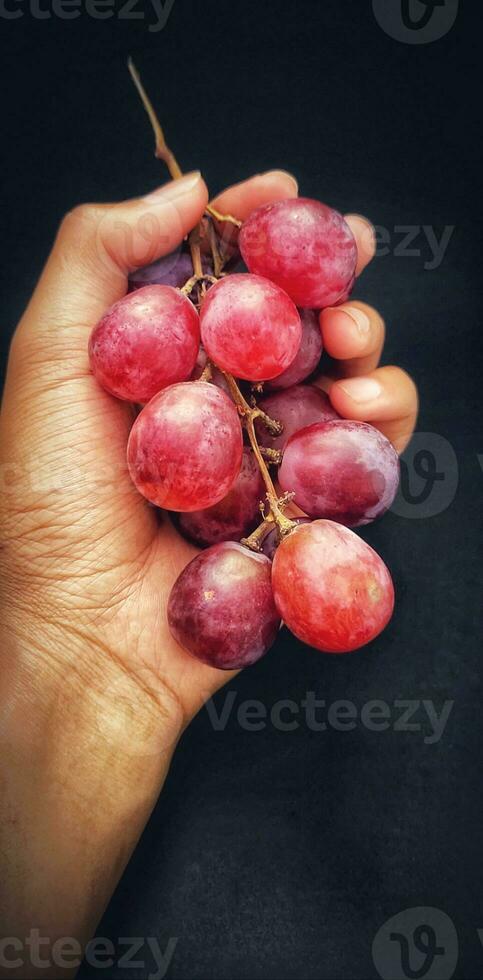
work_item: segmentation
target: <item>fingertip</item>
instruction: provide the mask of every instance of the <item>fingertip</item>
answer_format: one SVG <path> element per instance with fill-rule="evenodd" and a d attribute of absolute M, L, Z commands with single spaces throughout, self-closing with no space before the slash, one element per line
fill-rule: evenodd
<path fill-rule="evenodd" d="M 371 222 L 364 216 L 357 214 L 346 214 L 345 219 L 352 231 L 356 240 L 358 256 L 356 268 L 356 276 L 359 276 L 364 269 L 375 256 L 376 246 L 376 234 L 375 229 Z"/>
<path fill-rule="evenodd" d="M 362 420 L 373 417 L 373 413 L 377 411 L 377 403 L 383 393 L 382 386 L 376 378 L 368 376 L 346 378 L 335 381 L 330 388 L 329 395 L 332 405 L 343 417 L 358 420 Z"/>
<path fill-rule="evenodd" d="M 345 360 L 364 355 L 371 349 L 371 322 L 368 316 L 362 309 L 355 307 L 353 303 L 332 308 L 327 308 L 321 311 L 319 320 L 325 351 L 333 358 Z"/>
<path fill-rule="evenodd" d="M 283 192 L 283 197 L 287 198 L 296 197 L 299 189 L 298 182 L 295 176 L 288 171 L 281 169 L 274 169 L 255 176 L 254 180 L 258 182 L 259 186 L 263 186 L 277 189 L 279 191 Z"/>
<path fill-rule="evenodd" d="M 298 193 L 298 184 L 295 177 L 286 171 L 276 169 L 259 174 L 232 186 L 215 197 L 212 203 L 219 211 L 232 214 L 241 220 L 245 220 L 252 211 L 261 206 L 277 200 L 296 197 Z"/>

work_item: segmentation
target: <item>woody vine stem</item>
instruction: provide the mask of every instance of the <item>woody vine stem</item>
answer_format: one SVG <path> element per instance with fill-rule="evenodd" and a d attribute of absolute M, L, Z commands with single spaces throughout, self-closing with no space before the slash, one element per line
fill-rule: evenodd
<path fill-rule="evenodd" d="M 264 456 L 274 462 L 277 458 L 276 452 L 259 446 L 254 426 L 255 419 L 260 418 L 272 434 L 280 434 L 283 427 L 278 421 L 272 419 L 257 406 L 254 399 L 252 406 L 247 402 L 234 377 L 223 371 L 231 394 L 246 430 L 265 485 L 268 504 L 268 513 L 261 507 L 263 521 L 253 533 L 241 542 L 255 551 L 260 551 L 264 539 L 275 523 L 281 536 L 287 535 L 296 524 L 283 513 L 294 494 L 285 494 L 279 497 L 272 480 Z M 230 224 L 239 228 L 242 222 L 230 214 L 222 214 L 209 203 L 204 210 L 209 219 L 208 233 L 213 260 L 214 276 L 203 274 L 200 245 L 201 223 L 191 231 L 188 239 L 194 275 L 182 287 L 183 294 L 188 295 L 195 289 L 204 296 L 207 282 L 215 282 L 224 275 L 223 269 L 226 260 L 218 247 L 213 221 Z M 167 144 L 161 125 L 131 57 L 128 61 L 128 69 L 149 118 L 155 139 L 155 156 L 165 163 L 172 179 L 179 179 L 183 173 L 174 154 Z M 202 376 L 202 380 L 210 380 L 212 371 L 209 360 Z"/>

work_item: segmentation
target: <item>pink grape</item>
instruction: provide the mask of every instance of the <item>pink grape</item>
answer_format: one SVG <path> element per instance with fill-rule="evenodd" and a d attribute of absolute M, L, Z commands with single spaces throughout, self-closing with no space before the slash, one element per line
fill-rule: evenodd
<path fill-rule="evenodd" d="M 222 279 L 209 290 L 200 310 L 200 321 L 202 341 L 207 354 L 217 366 L 239 378 L 256 382 L 270 379 L 282 373 L 294 359 L 301 343 L 302 331 L 300 316 L 292 300 L 277 286 L 262 277 L 246 274 L 234 274 Z"/>
<path fill-rule="evenodd" d="M 316 311 L 308 309 L 299 310 L 302 326 L 302 337 L 299 349 L 293 361 L 283 373 L 269 382 L 266 388 L 273 390 L 288 388 L 304 380 L 314 372 L 320 360 L 323 348 L 321 331 Z"/>
<path fill-rule="evenodd" d="M 292 632 L 305 643 L 327 653 L 343 653 L 359 648 L 374 639 L 384 628 L 391 617 L 394 605 L 394 589 L 389 571 L 382 560 L 373 549 L 348 528 L 330 521 L 320 520 L 298 527 L 282 541 L 274 556 L 272 571 L 272 580 L 275 602 L 281 617 Z"/>
<path fill-rule="evenodd" d="M 252 212 L 242 226 L 239 237 L 240 250 L 250 272 L 267 277 L 283 289 L 298 306 L 318 309 L 337 304 L 347 299 L 354 283 L 357 255 L 356 241 L 348 224 L 339 213 L 321 202 L 305 198 L 297 198 L 266 204 Z"/>
<path fill-rule="evenodd" d="M 272 560 L 281 541 L 280 535 L 276 526 L 274 526 L 264 539 L 261 547 L 262 553 Z M 297 525 L 308 523 L 310 523 L 310 519 L 306 517 L 301 517 L 293 519 Z"/>
<path fill-rule="evenodd" d="M 92 370 L 97 380 L 107 391 L 121 399 L 145 404 L 156 394 L 169 385 L 189 378 L 193 370 L 199 347 L 199 317 L 192 303 L 172 286 L 151 285 L 123 297 L 108 310 L 91 333 L 89 344 L 89 355 Z"/>
<path fill-rule="evenodd" d="M 246 446 L 243 450 L 243 455 L 241 468 L 234 484 L 226 497 L 209 509 L 182 514 L 179 519 L 179 525 L 183 534 L 201 546 L 205 546 L 232 539 L 237 540 L 248 535 L 261 520 L 259 505 L 265 498 L 266 491 L 257 462 L 250 448 Z"/>
<path fill-rule="evenodd" d="M 193 511 L 212 506 L 226 496 L 237 478 L 242 460 L 243 438 L 238 413 L 234 404 L 222 390 L 211 384 L 203 382 L 187 382 L 170 386 L 153 398 L 137 416 L 130 433 L 127 456 L 131 476 L 138 490 L 151 502 L 168 510 Z"/>
<path fill-rule="evenodd" d="M 399 464 L 397 454 L 389 440 L 371 425 L 355 421 L 338 420 L 313 424 L 293 434 L 285 447 L 278 479 L 283 490 L 295 492 L 294 502 L 312 518 L 325 518 L 350 526 L 364 525 L 382 515 L 390 506 L 395 497 L 399 480 Z"/>
<path fill-rule="evenodd" d="M 192 655 L 210 666 L 223 669 L 238 669 L 253 664 L 265 654 L 275 641 L 281 622 L 274 603 L 271 582 L 271 562 L 263 555 L 255 554 L 241 544 L 229 541 L 212 546 L 193 559 L 180 574 L 171 591 L 168 606 L 168 621 L 173 637 Z"/>
<path fill-rule="evenodd" d="M 272 436 L 260 418 L 256 420 L 255 427 L 259 443 L 268 448 L 282 449 L 292 434 L 303 428 L 316 422 L 329 421 L 341 418 L 332 406 L 328 396 L 317 387 L 308 385 L 298 385 L 260 398 L 258 402 L 259 407 L 271 418 L 281 422 L 284 426 L 282 434 L 277 436 Z"/>

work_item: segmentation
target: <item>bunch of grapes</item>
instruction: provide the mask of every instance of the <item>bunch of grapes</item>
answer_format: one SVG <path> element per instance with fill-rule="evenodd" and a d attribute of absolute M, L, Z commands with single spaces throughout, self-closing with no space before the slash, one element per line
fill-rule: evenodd
<path fill-rule="evenodd" d="M 316 200 L 300 198 L 266 204 L 253 211 L 243 223 L 208 208 L 201 226 L 179 252 L 134 275 L 127 295 L 108 310 L 91 334 L 89 348 L 92 371 L 102 386 L 114 396 L 142 406 L 132 427 L 127 449 L 128 468 L 136 488 L 152 505 L 172 513 L 180 532 L 203 549 L 185 568 L 171 590 L 167 616 L 172 634 L 187 651 L 209 665 L 225 669 L 245 667 L 261 658 L 274 642 L 282 621 L 301 640 L 322 651 L 341 654 L 367 644 L 383 630 L 393 613 L 394 591 L 390 574 L 380 557 L 352 529 L 380 517 L 392 503 L 400 477 L 397 455 L 389 441 L 371 425 L 340 419 L 325 394 L 309 382 L 323 354 L 318 312 L 347 300 L 354 282 L 357 243 L 341 214 Z M 239 253 L 248 271 L 230 273 Z M 292 502 L 298 507 L 298 517 L 287 516 Z"/>

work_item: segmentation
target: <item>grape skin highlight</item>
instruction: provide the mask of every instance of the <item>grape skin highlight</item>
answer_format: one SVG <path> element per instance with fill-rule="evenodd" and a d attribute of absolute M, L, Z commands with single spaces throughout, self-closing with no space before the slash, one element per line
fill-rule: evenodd
<path fill-rule="evenodd" d="M 252 212 L 242 226 L 239 237 L 241 254 L 250 272 L 266 277 L 284 289 L 298 306 L 319 309 L 343 302 L 348 298 L 354 282 L 357 257 L 356 241 L 348 224 L 337 211 L 320 202 L 306 198 L 296 198 L 263 205 Z"/>
<path fill-rule="evenodd" d="M 171 591 L 168 606 L 168 621 L 172 634 L 181 646 L 198 659 L 211 666 L 222 669 L 239 669 L 253 664 L 265 654 L 275 641 L 280 625 L 280 619 L 274 603 L 271 584 L 271 562 L 264 555 L 256 554 L 236 542 L 229 541 L 212 546 L 193 559 L 180 574 Z"/>
<path fill-rule="evenodd" d="M 397 454 L 389 440 L 370 424 L 355 421 L 337 420 L 331 422 L 313 424 L 293 434 L 285 447 L 282 463 L 279 470 L 279 481 L 283 490 L 295 492 L 294 502 L 312 518 L 325 518 L 352 527 L 364 525 L 381 516 L 390 506 L 396 494 L 399 481 L 399 462 Z"/>
<path fill-rule="evenodd" d="M 239 418 L 235 405 L 221 389 L 208 383 L 198 381 L 173 385 L 161 392 L 148 403 L 135 420 L 129 437 L 127 457 L 131 476 L 140 493 L 153 503 L 168 510 L 193 511 L 212 506 L 226 496 L 237 478 L 242 461 L 243 439 Z"/>
<path fill-rule="evenodd" d="M 326 653 L 345 653 L 366 645 L 384 629 L 392 615 L 394 604 L 394 590 L 391 577 L 385 564 L 373 549 L 348 528 L 330 521 L 319 520 L 298 527 L 282 541 L 275 554 L 272 569 L 272 580 L 275 603 L 282 619 L 288 627 L 300 640 Z"/>

